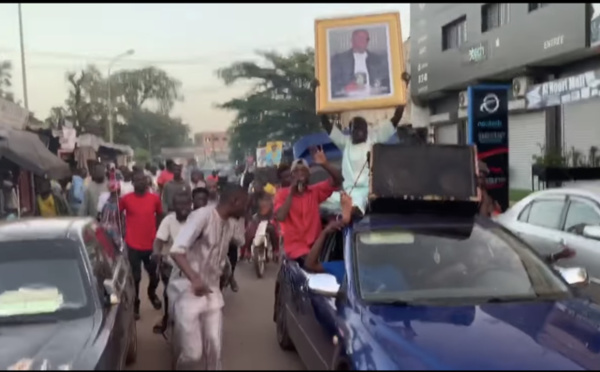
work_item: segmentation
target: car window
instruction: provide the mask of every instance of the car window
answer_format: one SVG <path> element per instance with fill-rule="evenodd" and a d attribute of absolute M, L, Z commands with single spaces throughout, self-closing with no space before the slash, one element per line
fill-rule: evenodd
<path fill-rule="evenodd" d="M 580 200 L 576 200 L 572 199 L 569 206 L 567 213 L 564 227 L 565 231 L 573 231 L 573 230 L 586 225 L 600 225 L 600 215 L 594 207 L 589 203 Z"/>
<path fill-rule="evenodd" d="M 366 300 L 397 301 L 464 300 L 483 298 L 516 298 L 534 299 L 540 296 L 568 296 L 570 292 L 566 284 L 524 243 L 509 232 L 497 226 L 485 227 L 475 224 L 470 231 L 457 232 L 456 228 L 414 229 L 394 229 L 356 233 L 354 244 L 357 281 L 361 295 Z"/>
<path fill-rule="evenodd" d="M 559 229 L 561 214 L 566 201 L 562 200 L 537 200 L 532 203 L 527 220 L 527 223 L 538 226 L 553 229 Z"/>
<path fill-rule="evenodd" d="M 0 242 L 0 325 L 14 321 L 26 321 L 38 318 L 53 320 L 66 320 L 85 316 L 91 313 L 90 289 L 86 276 L 80 248 L 76 242 L 68 239 L 58 240 L 40 240 Z"/>
<path fill-rule="evenodd" d="M 529 217 L 529 211 L 530 213 L 532 203 L 530 203 L 522 210 L 518 217 L 518 220 L 522 222 L 527 222 L 527 221 Z"/>

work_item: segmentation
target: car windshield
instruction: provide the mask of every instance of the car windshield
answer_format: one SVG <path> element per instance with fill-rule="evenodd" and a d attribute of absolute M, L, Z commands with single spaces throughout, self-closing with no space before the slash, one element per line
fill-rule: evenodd
<path fill-rule="evenodd" d="M 15 322 L 55 321 L 72 319 L 88 315 L 91 309 L 89 285 L 84 276 L 84 265 L 77 244 L 73 241 L 65 239 L 59 240 L 35 240 L 0 242 L 0 324 Z"/>
<path fill-rule="evenodd" d="M 518 239 L 502 228 L 495 226 L 487 228 L 474 224 L 470 233 L 459 234 L 455 228 L 415 229 L 392 229 L 357 233 L 355 237 L 356 267 L 357 281 L 362 298 L 368 301 L 385 302 L 421 302 L 444 301 L 449 302 L 529 300 L 570 296 L 569 287 L 546 264 Z"/>

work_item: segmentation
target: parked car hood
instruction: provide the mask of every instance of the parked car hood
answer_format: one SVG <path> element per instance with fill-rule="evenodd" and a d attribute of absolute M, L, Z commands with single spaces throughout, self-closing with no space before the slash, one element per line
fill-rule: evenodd
<path fill-rule="evenodd" d="M 594 369 L 600 364 L 600 308 L 585 301 L 577 299 L 561 302 L 507 303 L 472 306 L 448 307 L 375 305 L 369 306 L 364 314 L 362 321 L 376 343 L 389 358 L 393 368 L 432 369 L 444 369 L 513 370 L 517 369 L 540 370 L 577 370 Z"/>
<path fill-rule="evenodd" d="M 92 317 L 82 319 L 50 323 L 42 323 L 15 325 L 0 325 L 0 369 L 5 370 L 20 364 L 21 370 L 35 370 L 46 369 L 50 370 L 63 369 L 74 369 L 73 364 L 88 344 L 90 336 L 93 331 L 94 322 Z"/>

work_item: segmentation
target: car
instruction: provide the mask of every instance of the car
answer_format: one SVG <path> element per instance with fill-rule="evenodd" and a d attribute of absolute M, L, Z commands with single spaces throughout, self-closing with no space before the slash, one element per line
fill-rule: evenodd
<path fill-rule="evenodd" d="M 24 219 L 0 224 L 0 369 L 55 370 L 123 370 L 126 364 L 135 362 L 137 353 L 137 339 L 134 309 L 135 290 L 129 264 L 127 259 L 98 224 L 91 218 L 40 218 L 34 219 Z"/>
<path fill-rule="evenodd" d="M 278 344 L 285 350 L 296 350 L 306 367 L 311 370 L 575 370 L 595 370 L 600 360 L 600 307 L 577 294 L 577 288 L 586 284 L 585 270 L 576 268 L 558 270 L 550 266 L 525 242 L 497 223 L 487 218 L 428 215 L 368 215 L 328 238 L 321 254 L 321 262 L 344 260 L 346 275 L 340 284 L 333 275 L 307 273 L 294 261 L 284 257 L 276 282 L 274 316 Z"/>
<path fill-rule="evenodd" d="M 576 253 L 572 258 L 561 261 L 561 265 L 567 267 L 585 267 L 590 275 L 590 286 L 586 289 L 585 293 L 600 303 L 600 184 L 593 182 L 584 182 L 575 187 L 550 189 L 534 192 L 518 202 L 502 214 L 496 217 L 497 221 L 525 240 L 541 254 L 551 254 L 559 251 L 563 245 L 573 249 Z"/>

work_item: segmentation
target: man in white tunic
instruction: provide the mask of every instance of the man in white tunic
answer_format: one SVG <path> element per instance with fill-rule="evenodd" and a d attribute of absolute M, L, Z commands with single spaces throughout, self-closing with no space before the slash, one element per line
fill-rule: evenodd
<path fill-rule="evenodd" d="M 225 265 L 229 244 L 232 240 L 240 246 L 244 241 L 244 224 L 243 217 L 245 213 L 248 199 L 247 191 L 237 185 L 229 185 L 222 193 L 216 206 L 203 207 L 191 213 L 175 240 L 171 250 L 171 255 L 176 265 L 169 281 L 168 297 L 173 301 L 174 330 L 173 340 L 176 344 L 174 349 L 180 352 L 175 357 L 177 370 L 199 369 L 204 370 L 221 370 L 222 329 L 222 309 L 224 302 L 219 285 L 221 274 Z"/>
<path fill-rule="evenodd" d="M 368 200 L 370 173 L 367 163 L 367 155 L 375 143 L 386 143 L 396 132 L 396 128 L 403 115 L 404 107 L 399 106 L 390 121 L 382 122 L 370 129 L 365 119 L 361 117 L 354 117 L 350 124 L 350 136 L 345 135 L 335 126 L 331 123 L 326 115 L 321 116 L 322 125 L 329 135 L 332 141 L 343 153 L 342 162 L 343 190 L 351 196 L 354 208 L 354 214 L 364 215 Z M 335 205 L 340 205 L 340 193 L 334 193 L 328 202 Z"/>

